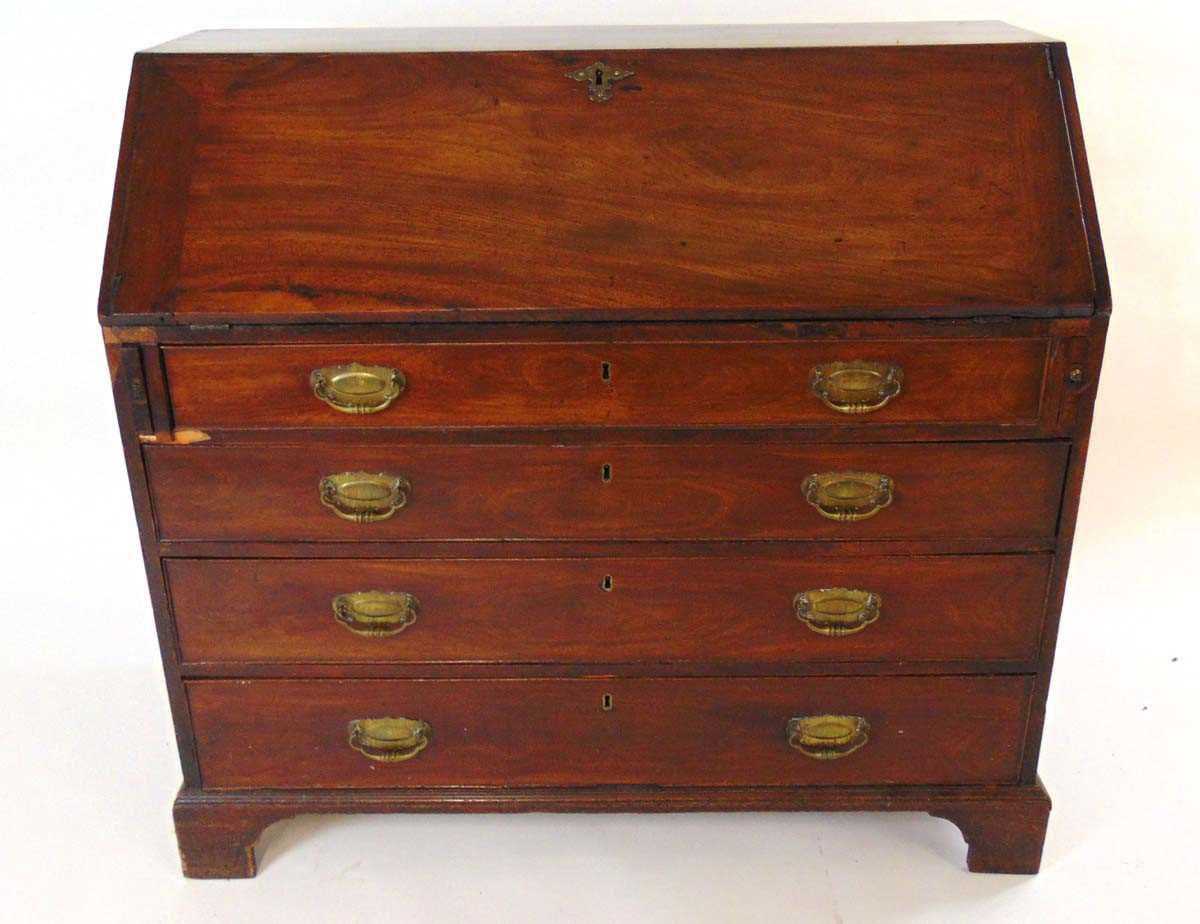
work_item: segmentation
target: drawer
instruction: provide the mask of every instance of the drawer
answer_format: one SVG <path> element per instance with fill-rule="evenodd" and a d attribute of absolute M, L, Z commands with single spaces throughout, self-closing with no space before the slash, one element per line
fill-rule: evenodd
<path fill-rule="evenodd" d="M 748 444 L 644 446 L 470 445 L 343 446 L 318 443 L 274 446 L 148 445 L 144 449 L 160 536 L 168 540 L 208 540 L 667 539 L 1047 539 L 1055 533 L 1068 444 L 1053 442 L 809 445 Z M 841 472 L 869 473 L 822 487 L 808 477 Z M 338 474 L 384 473 L 378 485 L 353 476 L 349 487 L 336 485 Z M 862 517 L 891 500 L 873 515 L 848 522 L 828 517 L 851 508 Z"/>
<path fill-rule="evenodd" d="M 372 788 L 451 785 L 587 785 L 610 784 L 710 785 L 943 784 L 1016 782 L 1031 683 L 1026 675 L 981 677 L 541 679 L 469 680 L 206 680 L 187 682 L 203 785 L 212 789 L 277 788 Z M 829 741 L 807 722 L 800 728 L 790 720 L 826 715 L 846 718 L 825 730 Z M 412 720 L 413 725 L 389 728 L 361 722 L 381 718 Z"/>
<path fill-rule="evenodd" d="M 387 560 L 253 560 L 177 559 L 164 562 L 184 662 L 320 662 L 596 664 L 690 662 L 714 664 L 755 663 L 786 670 L 801 662 L 843 662 L 984 660 L 1034 662 L 1051 559 L 1049 555 L 972 555 L 968 556 L 813 558 L 800 557 Z"/>
<path fill-rule="evenodd" d="M 177 425 L 207 429 L 273 427 L 335 428 L 574 427 L 747 427 L 947 423 L 1033 426 L 1040 419 L 1049 337 L 1012 339 L 878 339 L 769 342 L 447 343 L 167 347 L 164 352 L 173 410 Z M 326 373 L 321 386 L 328 402 L 315 396 L 312 373 L 353 363 L 397 372 Z M 372 413 L 348 413 L 366 407 Z"/>

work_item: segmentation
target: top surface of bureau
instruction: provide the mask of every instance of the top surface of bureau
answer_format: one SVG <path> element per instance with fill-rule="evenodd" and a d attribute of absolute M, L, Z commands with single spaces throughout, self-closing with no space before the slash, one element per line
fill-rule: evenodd
<path fill-rule="evenodd" d="M 922 26 L 593 31 L 363 33 L 354 38 L 307 33 L 202 35 L 136 57 L 99 308 L 106 324 L 393 322 L 415 320 L 661 320 L 907 318 L 1089 315 L 1108 298 L 1086 176 L 1063 101 L 1070 93 L 1058 43 L 996 24 L 938 24 Z"/>

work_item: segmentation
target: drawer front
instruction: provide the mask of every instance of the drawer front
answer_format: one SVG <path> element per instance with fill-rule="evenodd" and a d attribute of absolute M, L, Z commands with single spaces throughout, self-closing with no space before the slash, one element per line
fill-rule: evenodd
<path fill-rule="evenodd" d="M 1068 447 L 1064 442 L 950 444 L 583 446 L 372 446 L 288 445 L 255 447 L 150 445 L 145 453 L 161 538 L 181 540 L 661 539 L 903 539 L 1048 538 L 1054 535 Z M 862 515 L 891 500 L 870 517 L 853 521 L 832 520 L 805 498 L 810 475 L 848 471 L 881 474 L 890 479 L 885 492 L 877 478 L 856 481 L 849 494 Z M 321 496 L 322 484 L 336 494 L 328 477 L 347 472 L 386 473 L 387 488 L 375 484 L 366 492 L 374 522 L 355 522 L 343 516 L 361 516 L 344 496 Z M 844 500 L 817 491 L 816 502 L 836 514 Z"/>
<path fill-rule="evenodd" d="M 1050 555 L 974 555 L 964 556 L 827 558 L 616 558 L 515 560 L 168 560 L 165 568 L 184 662 L 314 662 L 611 664 L 637 662 L 757 663 L 786 668 L 799 662 L 1001 660 L 1034 661 L 1050 564 Z M 363 591 L 382 591 L 390 596 L 362 596 Z"/>
<path fill-rule="evenodd" d="M 554 426 L 739 427 L 947 423 L 1033 426 L 1039 421 L 1049 339 L 840 340 L 775 342 L 593 343 L 452 343 L 168 347 L 164 351 L 174 413 L 178 425 L 202 428 L 304 427 L 382 427 L 427 428 Z M 354 363 L 398 371 L 395 389 L 384 388 L 389 379 L 325 374 L 323 400 L 314 393 L 311 373 Z M 363 382 L 381 387 L 377 397 L 362 398 Z M 363 399 L 371 413 L 346 412 Z M 873 365 L 830 368 L 827 364 L 849 361 Z M 339 380 L 350 407 L 339 411 Z M 824 366 L 815 387 L 812 373 Z"/>
<path fill-rule="evenodd" d="M 329 787 L 340 788 L 458 785 L 585 785 L 608 784 L 708 785 L 945 784 L 1016 782 L 1030 686 L 1028 676 L 985 677 L 753 678 L 434 680 L 202 680 L 187 683 L 203 784 L 212 789 Z M 844 715 L 843 738 L 823 744 L 810 739 L 811 728 L 788 727 L 791 718 Z M 389 730 L 360 723 L 355 742 L 368 753 L 351 746 L 352 722 L 383 718 L 407 718 L 426 726 Z"/>

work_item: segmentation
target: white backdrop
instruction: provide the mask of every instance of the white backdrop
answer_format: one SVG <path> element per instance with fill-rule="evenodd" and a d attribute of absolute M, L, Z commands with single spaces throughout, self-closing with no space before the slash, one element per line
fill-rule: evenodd
<path fill-rule="evenodd" d="M 1200 489 L 1194 458 L 1200 447 L 1200 307 L 1193 296 L 1199 253 L 1195 27 L 1182 4 L 1070 2 L 730 2 L 473 0 L 469 3 L 367 2 L 23 3 L 7 0 L 3 11 L 1 183 L 0 486 L 3 635 L 0 663 L 0 917 L 16 921 L 59 920 L 68 913 L 115 921 L 703 921 L 1179 921 L 1200 919 L 1191 858 L 1197 824 L 1197 607 Z M 1042 773 L 1055 800 L 1043 872 L 1038 878 L 970 876 L 961 869 L 965 847 L 950 824 L 923 816 L 430 816 L 299 820 L 268 831 L 260 877 L 248 882 L 187 882 L 179 874 L 168 810 L 179 778 L 131 508 L 94 310 L 131 54 L 136 50 L 197 29 L 215 27 L 833 21 L 1000 18 L 1068 41 L 1116 300 L 1043 750 Z"/>

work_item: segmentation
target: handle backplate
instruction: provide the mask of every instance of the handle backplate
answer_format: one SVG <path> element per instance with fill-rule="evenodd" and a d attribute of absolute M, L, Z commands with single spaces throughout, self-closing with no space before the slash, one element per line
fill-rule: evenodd
<path fill-rule="evenodd" d="M 793 603 L 796 617 L 815 633 L 831 637 L 839 637 L 860 632 L 880 618 L 882 602 L 880 595 L 867 591 L 845 588 L 824 588 L 800 592 L 795 597 Z"/>
<path fill-rule="evenodd" d="M 878 473 L 862 472 L 828 472 L 809 475 L 803 482 L 802 491 L 805 498 L 822 516 L 838 521 L 847 522 L 868 519 L 892 503 L 893 495 L 893 483 L 889 477 Z"/>
<path fill-rule="evenodd" d="M 385 410 L 406 387 L 405 377 L 400 371 L 391 367 L 368 365 L 353 362 L 349 364 L 323 367 L 315 370 L 310 374 L 310 382 L 314 395 L 334 409 L 347 414 L 370 414 Z"/>
<path fill-rule="evenodd" d="M 381 591 L 360 591 L 341 594 L 333 598 L 332 605 L 336 620 L 355 635 L 374 638 L 396 635 L 415 622 L 419 611 L 418 600 L 410 593 Z"/>
<path fill-rule="evenodd" d="M 844 757 L 864 746 L 868 742 L 869 724 L 864 717 L 851 715 L 826 715 L 799 716 L 789 719 L 786 729 L 788 744 L 808 757 L 819 760 L 830 760 Z"/>
<path fill-rule="evenodd" d="M 412 486 L 405 477 L 386 473 L 344 472 L 327 476 L 319 482 L 319 494 L 321 502 L 341 518 L 358 523 L 374 522 L 388 519 L 399 509 L 406 505 Z"/>
<path fill-rule="evenodd" d="M 348 739 L 350 747 L 372 760 L 383 762 L 398 762 L 414 758 L 430 743 L 431 727 L 426 721 L 402 717 L 386 717 L 382 718 L 365 718 L 352 720 L 348 727 Z"/>
<path fill-rule="evenodd" d="M 833 410 L 850 415 L 859 415 L 879 410 L 900 393 L 903 382 L 902 368 L 895 364 L 855 360 L 842 362 L 832 362 L 815 366 L 810 372 L 810 386 L 814 395 Z"/>

